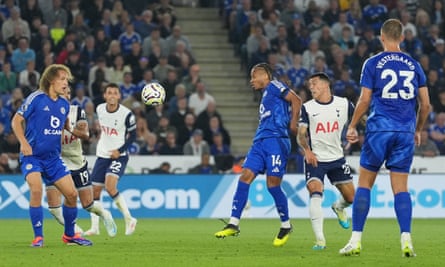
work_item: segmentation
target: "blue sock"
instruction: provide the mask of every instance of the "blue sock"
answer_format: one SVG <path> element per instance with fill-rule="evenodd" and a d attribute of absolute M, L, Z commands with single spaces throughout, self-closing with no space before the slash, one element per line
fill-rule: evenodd
<path fill-rule="evenodd" d="M 352 230 L 362 232 L 364 227 L 369 210 L 370 206 L 370 189 L 359 187 L 356 192 L 353 204 L 352 211 Z"/>
<path fill-rule="evenodd" d="M 76 222 L 77 214 L 77 207 L 68 207 L 64 205 L 63 206 L 63 211 L 64 223 L 64 230 L 65 235 L 70 237 L 74 236 L 75 232 L 74 231 L 74 226 Z"/>
<path fill-rule="evenodd" d="M 274 199 L 278 214 L 279 214 L 281 222 L 285 222 L 289 220 L 288 203 L 287 198 L 283 191 L 282 192 L 281 186 L 277 186 L 273 187 L 269 187 L 268 190 Z"/>
<path fill-rule="evenodd" d="M 249 192 L 250 184 L 245 183 L 241 181 L 238 181 L 238 183 L 236 191 L 234 195 L 232 207 L 231 217 L 235 217 L 239 219 L 241 218 L 241 215 L 244 208 L 247 202 Z"/>
<path fill-rule="evenodd" d="M 42 206 L 38 206 L 40 207 L 29 207 L 29 213 L 35 237 L 41 236 L 42 238 L 43 236 L 43 210 Z"/>
<path fill-rule="evenodd" d="M 400 192 L 394 196 L 394 207 L 397 218 L 400 228 L 400 232 L 411 232 L 412 207 L 412 204 L 410 194 L 407 192 Z"/>

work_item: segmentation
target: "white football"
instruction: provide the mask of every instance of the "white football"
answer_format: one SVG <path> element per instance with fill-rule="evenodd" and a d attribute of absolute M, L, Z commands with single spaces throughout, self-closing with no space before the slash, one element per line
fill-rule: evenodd
<path fill-rule="evenodd" d="M 150 106 L 154 106 L 163 104 L 165 100 L 166 95 L 165 90 L 163 86 L 156 82 L 152 82 L 147 84 L 143 87 L 141 94 L 141 98 L 144 104 Z"/>

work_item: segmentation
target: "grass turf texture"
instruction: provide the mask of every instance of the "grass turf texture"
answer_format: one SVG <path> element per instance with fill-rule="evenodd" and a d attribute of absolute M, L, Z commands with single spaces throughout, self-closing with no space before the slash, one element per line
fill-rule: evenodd
<path fill-rule="evenodd" d="M 334 219 L 325 220 L 325 233 L 327 240 L 327 249 L 323 251 L 312 251 L 314 239 L 309 219 L 292 220 L 294 230 L 285 246 L 280 248 L 273 247 L 272 242 L 279 229 L 279 219 L 242 219 L 241 224 L 241 234 L 237 237 L 229 237 L 225 239 L 216 239 L 213 233 L 223 228 L 223 223 L 215 219 L 139 219 L 136 231 L 132 236 L 124 236 L 124 221 L 117 218 L 118 234 L 113 238 L 108 237 L 102 224 L 101 235 L 89 237 L 95 244 L 91 247 L 65 246 L 61 240 L 63 228 L 52 219 L 47 218 L 44 223 L 45 243 L 44 248 L 31 248 L 32 230 L 29 220 L 0 220 L 0 266 L 153 266 L 343 266 L 444 266 L 445 257 L 441 249 L 445 242 L 445 219 L 414 219 L 413 224 L 413 240 L 417 258 L 402 258 L 397 223 L 395 219 L 372 219 L 368 220 L 362 242 L 362 251 L 360 256 L 345 257 L 338 254 L 338 250 L 344 246 L 350 237 L 350 230 L 343 230 Z M 89 220 L 79 220 L 79 224 L 85 231 L 89 225 Z"/>

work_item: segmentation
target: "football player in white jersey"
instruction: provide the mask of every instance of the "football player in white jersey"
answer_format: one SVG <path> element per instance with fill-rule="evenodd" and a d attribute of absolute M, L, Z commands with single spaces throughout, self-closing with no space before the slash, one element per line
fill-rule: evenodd
<path fill-rule="evenodd" d="M 101 131 L 100 137 L 97 146 L 96 154 L 97 158 L 92 173 L 94 197 L 96 201 L 100 200 L 102 190 L 105 186 L 105 189 L 125 218 L 126 227 L 125 235 L 130 235 L 134 232 L 137 222 L 131 215 L 124 198 L 119 193 L 117 186 L 118 180 L 124 173 L 129 158 L 127 150 L 130 144 L 132 144 L 136 138 L 136 121 L 135 116 L 131 110 L 120 104 L 121 97 L 121 93 L 117 84 L 111 83 L 105 87 L 103 96 L 106 102 L 98 105 L 96 111 L 100 125 Z M 98 216 L 91 214 L 91 218 L 92 224 L 90 229 L 83 234 L 85 235 L 95 235 L 99 234 L 98 228 L 99 220 Z"/>
<path fill-rule="evenodd" d="M 111 213 L 103 208 L 100 202 L 94 201 L 93 196 L 92 183 L 90 179 L 90 174 L 87 168 L 87 161 L 83 154 L 82 149 L 81 139 L 87 139 L 89 136 L 88 124 L 86 120 L 85 113 L 78 105 L 70 105 L 68 116 L 71 130 L 73 129 L 72 133 L 64 129 L 62 137 L 62 147 L 61 154 L 64 162 L 71 172 L 71 176 L 78 191 L 81 204 L 84 209 L 103 218 L 105 227 L 110 237 L 115 236 L 117 231 L 116 225 L 112 217 Z M 48 205 L 48 209 L 53 216 L 60 224 L 64 225 L 64 219 L 62 214 L 61 201 L 61 194 L 54 185 L 47 185 L 46 189 Z M 69 102 L 71 97 L 71 89 L 66 86 L 64 96 Z M 82 233 L 82 229 L 75 224 L 75 233 Z"/>
<path fill-rule="evenodd" d="M 314 73 L 309 78 L 308 83 L 313 99 L 303 104 L 299 123 L 297 140 L 300 146 L 304 150 L 305 160 L 305 165 L 306 183 L 310 196 L 310 204 L 309 211 L 313 230 L 316 238 L 316 242 L 312 249 L 317 250 L 322 250 L 326 248 L 326 240 L 323 231 L 323 216 L 322 205 L 324 186 L 324 177 L 327 176 L 331 183 L 337 187 L 341 194 L 338 200 L 332 204 L 332 210 L 336 213 L 340 225 L 345 229 L 349 228 L 349 223 L 345 209 L 353 202 L 355 191 L 352 179 L 350 168 L 345 159 L 342 144 L 342 132 L 354 110 L 353 104 L 345 98 L 341 97 L 333 96 L 331 92 L 329 77 L 324 73 Z"/>

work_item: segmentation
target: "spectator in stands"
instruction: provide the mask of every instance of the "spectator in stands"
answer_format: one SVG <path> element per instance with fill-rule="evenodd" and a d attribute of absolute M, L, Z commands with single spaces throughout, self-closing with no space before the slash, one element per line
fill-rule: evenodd
<path fill-rule="evenodd" d="M 165 102 L 168 103 L 169 103 L 172 98 L 175 94 L 175 89 L 179 82 L 177 71 L 174 69 L 168 69 L 167 73 L 166 74 L 166 78 L 162 80 L 161 79 L 161 84 L 164 88 L 166 92 L 166 97 Z"/>
<path fill-rule="evenodd" d="M 80 7 L 80 0 L 69 0 L 69 3 L 65 5 L 67 12 L 67 25 L 72 25 L 75 19 L 74 18 L 79 14 L 83 12 Z"/>
<path fill-rule="evenodd" d="M 312 39 L 310 42 L 308 49 L 305 50 L 302 55 L 302 63 L 303 67 L 307 69 L 311 69 L 313 66 L 317 57 L 321 57 L 325 58 L 325 56 L 324 52 L 319 49 L 319 44 L 318 39 Z"/>
<path fill-rule="evenodd" d="M 284 44 L 281 44 L 277 53 L 277 59 L 279 64 L 283 66 L 284 70 L 288 70 L 293 64 L 293 54 L 290 50 L 289 52 L 288 46 L 285 42 Z"/>
<path fill-rule="evenodd" d="M 134 83 L 138 85 L 138 87 L 139 87 L 142 81 L 144 86 L 147 83 L 143 82 L 143 81 L 144 79 L 144 75 L 146 71 L 150 71 L 150 76 L 149 80 L 152 80 L 153 78 L 152 72 L 150 68 L 149 67 L 149 63 L 148 58 L 144 57 L 139 57 L 138 61 L 136 66 L 130 66 L 132 70 L 133 78 Z M 143 86 L 142 87 L 140 87 L 141 89 Z"/>
<path fill-rule="evenodd" d="M 173 71 L 176 72 L 176 71 L 175 67 L 169 64 L 168 63 L 168 58 L 165 56 L 160 55 L 162 56 L 159 58 L 159 62 L 153 69 L 154 75 L 157 80 L 162 82 L 163 81 L 167 79 L 167 75 L 169 71 Z M 170 97 L 172 96 L 170 93 Z"/>
<path fill-rule="evenodd" d="M 154 79 L 154 75 L 152 70 L 147 67 L 147 68 L 143 70 L 143 72 L 142 79 L 138 82 L 137 86 L 141 89 L 147 84 L 153 81 Z M 141 61 L 147 60 L 147 59 L 143 57 L 142 59 L 141 57 Z"/>
<path fill-rule="evenodd" d="M 87 83 L 88 76 L 87 69 L 83 62 L 80 61 L 80 53 L 77 51 L 71 51 L 68 55 L 68 56 L 67 60 L 65 64 L 70 70 L 73 76 L 73 83 Z"/>
<path fill-rule="evenodd" d="M 339 17 L 341 16 L 341 11 L 339 5 L 339 1 L 337 0 L 330 0 L 328 9 L 324 11 L 323 16 L 322 18 L 324 22 L 326 22 L 329 26 L 333 26 L 335 22 L 337 22 L 341 20 Z"/>
<path fill-rule="evenodd" d="M 316 12 L 313 16 L 313 18 L 312 22 L 308 24 L 307 28 L 312 39 L 319 39 L 321 35 L 321 31 L 323 27 L 327 25 L 322 19 L 322 15 L 320 12 Z"/>
<path fill-rule="evenodd" d="M 159 26 L 160 32 L 160 36 L 165 39 L 169 37 L 172 33 L 173 32 L 172 19 L 171 15 L 167 13 L 163 15 Z"/>
<path fill-rule="evenodd" d="M 303 12 L 303 18 L 306 26 L 313 22 L 314 16 L 322 14 L 321 13 L 321 7 L 317 5 L 317 2 L 315 1 L 309 1 L 309 3 L 297 3 L 300 1 L 294 1 L 296 5 L 304 5 L 302 6 L 297 6 L 297 9 Z"/>
<path fill-rule="evenodd" d="M 221 134 L 222 136 L 222 140 L 223 144 L 230 146 L 231 144 L 231 138 L 228 131 L 222 126 L 222 124 L 220 116 L 215 115 L 209 118 L 208 127 L 204 132 L 204 138 L 211 146 L 213 143 L 213 135 L 217 133 Z"/>
<path fill-rule="evenodd" d="M 89 92 L 88 96 L 93 97 L 93 95 L 91 91 L 91 87 L 94 81 L 97 80 L 96 74 L 98 69 L 99 69 L 103 72 L 100 74 L 104 76 L 99 79 L 108 82 L 111 76 L 111 69 L 107 66 L 105 57 L 102 56 L 97 58 L 95 64 L 89 69 L 88 74 L 88 86 Z"/>
<path fill-rule="evenodd" d="M 410 12 L 406 10 L 403 10 L 401 14 L 400 20 L 403 26 L 403 32 L 405 32 L 407 30 L 411 30 L 413 37 L 417 37 L 417 31 L 416 26 L 410 21 L 412 20 Z"/>
<path fill-rule="evenodd" d="M 9 110 L 11 114 L 15 114 L 15 113 L 22 103 L 23 103 L 24 99 L 24 95 L 22 89 L 19 87 L 17 87 L 13 89 L 11 93 L 11 96 L 5 104 L 5 108 Z"/>
<path fill-rule="evenodd" d="M 52 3 L 52 8 L 47 12 L 43 14 L 45 23 L 46 24 L 51 28 L 54 27 L 56 21 L 60 21 L 62 29 L 63 28 L 67 28 L 68 24 L 68 15 L 67 11 L 63 8 L 61 0 L 53 0 Z"/>
<path fill-rule="evenodd" d="M 210 149 L 209 145 L 203 138 L 203 132 L 202 130 L 197 128 L 193 132 L 191 138 L 184 144 L 183 149 L 183 154 L 186 155 L 195 155 L 210 154 Z"/>
<path fill-rule="evenodd" d="M 131 96 L 135 94 L 140 94 L 140 88 L 136 86 L 133 82 L 133 76 L 131 72 L 125 72 L 123 76 L 123 81 L 119 85 L 120 90 L 122 95 L 122 101 L 126 100 L 127 99 Z"/>
<path fill-rule="evenodd" d="M 105 53 L 106 61 L 108 66 L 110 66 L 113 64 L 114 60 L 117 56 L 122 54 L 121 51 L 121 47 L 118 40 L 112 40 L 109 45 L 108 49 Z"/>
<path fill-rule="evenodd" d="M 121 33 L 120 25 L 116 22 L 112 21 L 111 16 L 111 11 L 108 9 L 104 9 L 102 13 L 101 14 L 101 19 L 97 20 L 96 24 L 91 24 L 92 22 L 90 21 L 89 25 L 95 25 L 96 28 L 100 28 L 104 29 L 104 32 L 107 38 L 114 39 L 116 39 Z"/>
<path fill-rule="evenodd" d="M 266 24 L 270 19 L 270 15 L 273 14 L 277 17 L 281 16 L 280 15 L 280 11 L 276 8 L 275 4 L 276 4 L 275 0 L 263 0 L 261 8 L 258 9 L 258 21 L 262 23 L 262 24 Z"/>
<path fill-rule="evenodd" d="M 145 37 L 143 40 L 142 48 L 143 52 L 143 55 L 147 57 L 152 53 L 152 47 L 155 42 L 159 44 L 161 48 L 161 54 L 164 55 L 168 55 L 168 47 L 165 39 L 161 37 L 159 27 L 154 27 L 156 28 L 153 28 L 149 36 Z"/>
<path fill-rule="evenodd" d="M 87 103 L 92 102 L 91 98 L 85 95 L 85 87 L 83 83 L 78 83 L 75 87 L 75 96 L 71 99 L 71 103 L 72 105 L 76 105 L 80 107 L 84 110 L 86 109 Z"/>
<path fill-rule="evenodd" d="M 148 57 L 149 64 L 149 68 L 152 69 L 158 64 L 159 64 L 159 60 L 162 55 L 163 57 L 161 46 L 156 42 L 152 43 L 151 52 Z"/>
<path fill-rule="evenodd" d="M 180 126 L 176 129 L 178 129 L 178 134 L 177 143 L 182 146 L 188 141 L 189 141 L 195 128 L 195 123 L 196 119 L 193 113 L 187 113 L 184 118 L 184 122 L 181 124 L 184 126 Z"/>
<path fill-rule="evenodd" d="M 171 24 L 172 28 L 176 23 L 177 17 L 175 12 L 175 8 L 170 4 L 170 0 L 160 0 L 159 3 L 154 6 L 155 20 L 158 22 L 156 23 L 160 23 L 163 17 L 168 14 L 172 19 Z"/>
<path fill-rule="evenodd" d="M 270 46 L 270 41 L 264 34 L 263 26 L 259 21 L 255 26 L 253 31 L 252 31 L 247 39 L 246 44 L 241 47 L 241 55 L 244 59 L 243 60 L 247 63 L 246 65 L 247 67 L 251 66 L 251 61 L 252 55 L 259 49 L 261 41 L 267 40 L 268 46 L 269 48 Z"/>
<path fill-rule="evenodd" d="M 28 39 L 25 37 L 21 37 L 19 40 L 18 44 L 18 48 L 13 51 L 11 58 L 11 60 L 13 68 L 12 68 L 14 72 L 18 73 L 26 69 L 26 64 L 28 61 L 35 60 L 36 56 L 34 50 L 30 49 Z"/>
<path fill-rule="evenodd" d="M 286 74 L 293 88 L 302 88 L 304 84 L 309 73 L 309 71 L 303 67 L 302 68 L 301 62 L 302 64 L 302 58 L 300 54 L 294 54 L 293 59 L 293 64 L 288 70 Z"/>
<path fill-rule="evenodd" d="M 159 152 L 160 155 L 182 155 L 183 153 L 182 146 L 176 143 L 176 134 L 173 130 L 172 132 L 168 132 L 166 136 L 166 143 L 161 145 Z"/>
<path fill-rule="evenodd" d="M 41 22 L 43 19 L 43 13 L 40 8 L 37 0 L 28 0 L 26 1 L 20 1 L 21 3 L 20 10 L 21 18 L 27 21 L 28 25 L 31 26 L 34 18 L 39 18 Z"/>
<path fill-rule="evenodd" d="M 83 42 L 87 36 L 93 34 L 92 30 L 88 27 L 87 23 L 84 21 L 84 17 L 82 13 L 78 13 L 74 18 L 73 24 L 68 27 L 70 28 L 67 28 L 71 31 L 76 32 L 77 36 L 77 40 L 82 43 L 84 43 Z"/>
<path fill-rule="evenodd" d="M 349 27 L 344 27 L 342 30 L 342 34 L 340 39 L 339 39 L 337 43 L 347 56 L 351 55 L 353 53 L 355 46 L 354 36 L 351 35 L 351 32 Z"/>
<path fill-rule="evenodd" d="M 429 140 L 428 131 L 425 129 L 421 131 L 421 140 L 420 145 L 416 146 L 415 145 L 415 150 L 414 155 L 418 156 L 427 157 L 432 157 L 439 156 L 440 152 L 435 143 L 430 138 Z"/>
<path fill-rule="evenodd" d="M 64 64 L 67 62 L 68 56 L 71 52 L 77 52 L 77 50 L 74 42 L 72 41 L 68 41 L 65 46 L 57 55 L 55 59 L 55 62 L 58 64 Z M 89 62 L 90 61 L 87 61 L 87 65 Z"/>
<path fill-rule="evenodd" d="M 162 162 L 160 166 L 158 168 L 152 169 L 150 170 L 150 174 L 169 174 L 171 173 L 170 168 L 171 170 L 171 166 L 169 162 Z"/>
<path fill-rule="evenodd" d="M 0 42 L 0 70 L 5 62 L 9 62 L 9 58 L 7 54 L 6 47 L 2 44 Z"/>
<path fill-rule="evenodd" d="M 269 55 L 272 51 L 270 48 L 269 42 L 266 38 L 262 38 L 260 41 L 258 49 L 250 55 L 250 60 L 246 69 L 247 73 L 246 73 L 248 77 L 250 74 L 250 69 L 257 64 L 261 63 L 262 62 L 267 62 Z M 278 46 L 277 49 L 279 49 Z"/>
<path fill-rule="evenodd" d="M 219 132 L 215 132 L 212 136 L 212 143 L 210 146 L 210 152 L 212 156 L 221 155 L 230 155 L 231 153 L 230 146 L 226 144 L 223 143 L 223 137 L 221 133 Z"/>
<path fill-rule="evenodd" d="M 80 52 L 80 58 L 82 62 L 91 68 L 99 57 L 103 56 L 103 51 L 98 51 L 95 45 L 95 39 L 93 35 L 88 35 L 85 40 L 85 44 L 82 48 Z"/>
<path fill-rule="evenodd" d="M 173 28 L 172 34 L 167 38 L 166 37 L 167 49 L 167 53 L 170 54 L 176 49 L 177 43 L 180 39 L 185 45 L 185 50 L 191 52 L 192 48 L 189 40 L 187 36 L 183 35 L 181 31 L 181 27 L 179 25 L 175 25 Z"/>
<path fill-rule="evenodd" d="M 218 172 L 218 170 L 216 166 L 212 164 L 210 164 L 210 154 L 206 153 L 208 154 L 202 154 L 201 156 L 201 160 L 200 164 L 197 165 L 192 168 L 191 167 L 188 171 L 189 174 L 217 174 Z"/>
<path fill-rule="evenodd" d="M 313 65 L 309 70 L 309 73 L 323 72 L 327 74 L 332 80 L 333 78 L 333 71 L 327 66 L 326 62 L 325 57 L 321 56 L 317 56 Z"/>
<path fill-rule="evenodd" d="M 430 65 L 432 69 L 434 69 L 439 70 L 442 66 L 442 62 L 445 58 L 445 40 L 441 38 L 440 38 L 436 40 L 435 45 L 435 51 L 433 52 L 429 55 L 430 60 Z"/>
<path fill-rule="evenodd" d="M 91 98 L 95 106 L 96 106 L 104 101 L 103 98 L 103 90 L 108 83 L 110 82 L 106 80 L 104 70 L 100 68 L 97 68 L 95 72 L 94 80 L 90 88 L 90 92 L 89 95 Z"/>
<path fill-rule="evenodd" d="M 429 138 L 433 140 L 439 150 L 441 155 L 445 155 L 445 113 L 439 113 L 437 114 L 436 114 L 434 123 L 430 125 L 430 126 L 428 130 L 429 134 Z"/>
<path fill-rule="evenodd" d="M 176 127 L 177 129 L 185 126 L 184 120 L 187 113 L 189 112 L 188 107 L 188 102 L 186 98 L 182 98 L 177 101 L 178 110 L 174 112 L 169 115 L 170 120 L 170 124 Z"/>
<path fill-rule="evenodd" d="M 159 153 L 160 145 L 157 141 L 157 137 L 156 134 L 150 132 L 146 134 L 145 137 L 146 138 L 144 144 L 140 149 L 139 154 L 142 155 L 158 155 Z"/>
<path fill-rule="evenodd" d="M 412 29 L 406 29 L 404 32 L 404 36 L 405 36 L 404 40 L 401 42 L 400 46 L 401 50 L 411 55 L 413 58 L 418 59 L 423 54 L 422 43 L 420 39 L 414 36 L 411 30 Z"/>
<path fill-rule="evenodd" d="M 127 23 L 125 26 L 125 32 L 124 32 L 118 37 L 118 41 L 119 41 L 122 53 L 125 56 L 131 53 L 132 45 L 132 43 L 136 42 L 141 43 L 142 40 L 140 34 L 134 31 L 134 25 L 131 23 Z"/>
<path fill-rule="evenodd" d="M 119 84 L 123 82 L 124 74 L 124 73 L 131 72 L 131 70 L 130 66 L 125 64 L 124 58 L 123 55 L 117 55 L 114 60 L 110 73 L 111 74 L 110 78 L 110 82 L 116 83 Z"/>
<path fill-rule="evenodd" d="M 10 9 L 10 17 L 4 21 L 1 27 L 2 34 L 3 40 L 7 40 L 14 35 L 15 29 L 16 28 L 18 28 L 22 36 L 28 38 L 26 39 L 30 40 L 31 36 L 30 28 L 28 22 L 24 20 L 20 17 L 20 9 L 15 6 Z"/>
<path fill-rule="evenodd" d="M 170 124 L 170 121 L 168 115 L 165 115 L 165 114 L 159 118 L 158 124 L 153 131 L 157 136 L 159 144 L 160 143 L 165 143 L 166 141 L 167 133 L 170 132 L 174 132 L 176 137 L 177 135 L 178 137 L 176 127 Z"/>
<path fill-rule="evenodd" d="M 271 40 L 277 37 L 278 35 L 278 29 L 280 25 L 285 25 L 280 21 L 279 20 L 279 14 L 278 14 L 274 12 L 270 12 L 268 15 L 268 19 L 265 21 L 264 25 L 264 29 L 266 37 L 270 40 Z M 273 0 L 265 0 L 267 3 L 267 1 L 271 1 L 273 4 Z"/>
<path fill-rule="evenodd" d="M 331 29 L 330 27 L 326 25 L 321 30 L 321 35 L 318 41 L 320 50 L 327 55 L 329 54 L 331 46 L 337 42 L 333 37 L 331 33 Z"/>
<path fill-rule="evenodd" d="M 113 7 L 110 1 L 104 0 L 100 0 L 98 1 L 81 1 L 81 10 L 85 13 L 84 15 L 90 26 L 93 27 L 97 25 L 99 23 L 101 16 L 105 10 L 111 10 Z M 116 39 L 117 36 L 112 37 Z M 122 2 L 120 1 L 114 1 L 117 2 Z"/>
<path fill-rule="evenodd" d="M 438 94 L 438 100 L 433 102 L 433 109 L 434 113 L 438 114 L 441 113 L 445 113 L 445 88 L 441 88 L 441 89 Z"/>
<path fill-rule="evenodd" d="M 289 40 L 290 45 L 289 47 L 291 51 L 295 54 L 298 54 L 296 53 L 302 54 L 307 47 L 310 41 L 310 38 L 307 30 L 304 26 L 304 21 L 301 15 L 295 14 L 293 16 L 292 26 L 291 24 L 287 29 Z"/>
<path fill-rule="evenodd" d="M 0 137 L 7 133 L 11 131 L 11 117 L 12 115 L 9 109 L 5 108 L 3 101 L 4 97 L 2 94 L 0 97 Z"/>
<path fill-rule="evenodd" d="M 349 24 L 347 20 L 347 16 L 346 12 L 341 12 L 339 15 L 339 20 L 332 25 L 331 30 L 332 35 L 334 39 L 338 41 L 341 40 L 342 36 L 342 32 L 344 28 L 344 27 L 348 27 L 350 30 L 351 36 L 354 36 L 355 34 L 354 28 L 353 25 Z"/>
<path fill-rule="evenodd" d="M 206 110 L 207 107 L 210 102 L 215 102 L 215 100 L 213 96 L 208 93 L 205 84 L 202 82 L 198 82 L 196 86 L 196 92 L 192 93 L 189 98 L 189 108 L 191 112 L 193 112 L 197 117 L 202 111 Z"/>
<path fill-rule="evenodd" d="M 11 69 L 11 64 L 8 62 L 4 62 L 3 67 L 2 65 L 2 70 L 0 73 L 0 94 L 10 94 L 17 85 L 17 74 L 13 71 Z"/>
<path fill-rule="evenodd" d="M 174 51 L 168 55 L 168 63 L 179 70 L 179 73 L 186 73 L 191 65 L 195 64 L 195 61 L 191 53 L 187 48 L 185 42 L 181 40 L 178 40 Z M 188 64 L 184 67 L 184 62 L 185 60 Z"/>
<path fill-rule="evenodd" d="M 159 105 L 155 106 L 149 110 L 146 116 L 147 124 L 148 122 L 148 127 L 150 131 L 154 131 L 157 126 L 158 128 L 159 121 L 162 116 L 167 117 L 168 115 L 164 110 L 164 109 L 163 105 Z"/>
<path fill-rule="evenodd" d="M 383 23 L 388 17 L 388 12 L 387 7 L 379 3 L 380 0 L 369 0 L 369 4 L 364 7 L 363 10 L 363 18 L 365 22 L 371 26 L 374 32 L 374 34 L 379 35 L 380 33 L 380 29 L 383 24 Z"/>
<path fill-rule="evenodd" d="M 291 26 L 293 22 L 293 19 L 294 15 L 301 17 L 302 14 L 300 12 L 296 7 L 294 3 L 295 2 L 288 0 L 290 1 L 284 1 L 284 6 L 282 10 L 280 12 L 280 19 L 286 27 L 287 28 Z"/>
<path fill-rule="evenodd" d="M 350 78 L 350 71 L 346 69 L 342 69 L 341 72 L 339 79 L 334 82 L 332 86 L 332 89 L 334 93 L 334 95 L 339 96 L 346 97 L 353 103 L 355 103 L 358 96 L 359 96 L 360 92 L 360 88 L 356 81 Z M 351 91 L 353 92 L 349 91 L 348 90 L 353 90 Z"/>
<path fill-rule="evenodd" d="M 105 54 L 105 51 L 107 51 L 109 47 L 111 40 L 111 38 L 106 35 L 105 30 L 104 28 L 96 28 L 94 32 L 95 40 L 95 44 L 96 50 L 101 51 L 102 51 L 102 54 Z"/>
<path fill-rule="evenodd" d="M 6 40 L 6 45 L 8 49 L 8 51 L 14 51 L 18 46 L 18 42 L 21 37 L 23 37 L 23 35 L 22 31 L 18 25 L 15 25 L 13 31 L 14 29 L 13 35 Z"/>
<path fill-rule="evenodd" d="M 158 27 L 156 23 L 153 22 L 153 11 L 149 9 L 147 9 L 142 12 L 140 18 L 135 21 L 134 22 L 134 30 L 140 35 L 141 39 L 148 37 L 151 33 L 153 29 Z"/>
<path fill-rule="evenodd" d="M 194 64 L 190 66 L 189 73 L 189 74 L 183 77 L 181 83 L 185 86 L 187 95 L 191 95 L 192 93 L 196 92 L 196 88 L 198 83 L 202 82 L 202 80 L 200 74 L 200 67 L 198 64 Z"/>
<path fill-rule="evenodd" d="M 142 50 L 141 43 L 137 42 L 133 42 L 131 45 L 131 52 L 125 56 L 124 57 L 125 63 L 130 66 L 131 69 L 133 70 L 139 67 L 139 61 L 142 56 Z"/>
<path fill-rule="evenodd" d="M 376 36 L 372 27 L 368 26 L 366 26 L 364 30 L 363 36 L 359 38 L 359 42 L 362 40 L 366 41 L 368 48 L 368 52 L 371 54 L 375 54 L 383 50 L 380 40 Z"/>
<path fill-rule="evenodd" d="M 431 102 L 433 106 L 437 105 L 439 91 L 443 88 L 445 88 L 445 82 L 444 80 L 440 80 L 439 77 L 438 71 L 434 69 L 430 69 L 427 73 L 425 73 L 427 76 L 427 85 Z"/>
<path fill-rule="evenodd" d="M 432 14 L 431 18 L 433 23 L 437 25 L 443 25 L 445 22 L 445 6 L 443 2 L 443 1 L 438 0 L 434 0 L 432 4 L 431 12 Z M 422 2 L 426 2 L 424 1 L 419 1 Z"/>
<path fill-rule="evenodd" d="M 185 88 L 184 84 L 180 83 L 176 85 L 175 90 L 175 95 L 172 97 L 171 98 L 168 103 L 168 113 L 171 114 L 176 111 L 177 111 L 178 107 L 177 106 L 177 101 L 182 98 L 186 98 L 188 99 L 186 92 L 186 88 Z"/>
<path fill-rule="evenodd" d="M 32 73 L 35 75 L 37 80 L 40 80 L 40 73 L 35 70 L 35 61 L 28 61 L 26 65 L 26 69 L 19 73 L 18 78 L 18 85 L 21 86 L 29 86 L 29 74 Z M 0 79 L 1 81 L 1 77 Z"/>

